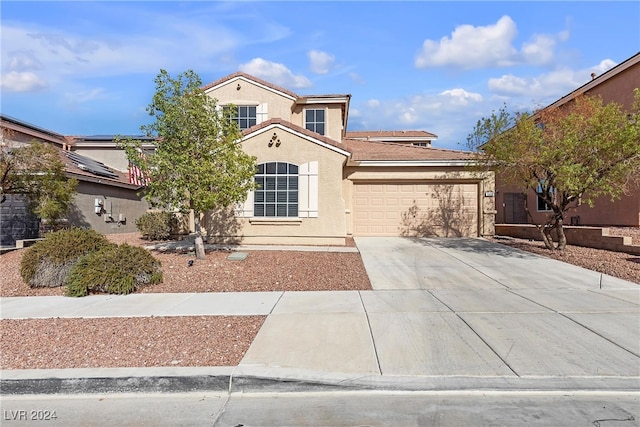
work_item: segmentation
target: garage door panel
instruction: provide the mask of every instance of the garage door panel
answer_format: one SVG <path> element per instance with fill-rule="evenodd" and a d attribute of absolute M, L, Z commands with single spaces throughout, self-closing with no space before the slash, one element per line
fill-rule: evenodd
<path fill-rule="evenodd" d="M 445 183 L 437 184 L 415 183 L 386 184 L 366 183 L 354 183 L 354 235 L 362 236 L 477 236 L 478 212 L 478 190 L 476 184 L 460 183 Z"/>

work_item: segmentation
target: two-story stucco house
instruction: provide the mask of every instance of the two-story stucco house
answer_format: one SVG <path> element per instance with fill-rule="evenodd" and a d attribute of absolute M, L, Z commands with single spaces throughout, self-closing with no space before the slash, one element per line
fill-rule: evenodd
<path fill-rule="evenodd" d="M 494 222 L 493 175 L 479 176 L 465 169 L 474 156 L 468 152 L 430 148 L 430 141 L 437 137 L 427 132 L 347 132 L 350 95 L 344 94 L 300 96 L 288 90 L 239 71 L 205 86 L 204 91 L 222 106 L 233 104 L 237 107 L 237 121 L 243 131 L 242 149 L 257 158 L 258 168 L 255 178 L 259 188 L 249 193 L 245 203 L 232 212 L 207 214 L 202 221 L 210 241 L 239 241 L 256 244 L 268 243 L 343 244 L 349 236 L 475 236 L 492 235 Z"/>
<path fill-rule="evenodd" d="M 234 73 L 202 88 L 222 106 L 233 104 L 238 108 L 235 119 L 243 130 L 242 149 L 257 158 L 256 190 L 249 193 L 244 204 L 223 211 L 206 213 L 201 222 L 210 242 L 325 244 L 343 244 L 350 236 L 486 236 L 494 233 L 494 178 L 492 174 L 481 176 L 466 169 L 475 156 L 468 152 L 432 148 L 431 142 L 438 136 L 425 131 L 347 131 L 350 95 L 320 95 L 302 96 L 245 73 Z M 147 211 L 149 205 L 140 198 L 142 189 L 138 183 L 127 179 L 128 160 L 111 136 L 64 136 L 17 120 L 2 118 L 3 127 L 18 126 L 17 134 L 48 142 L 59 148 L 69 176 L 79 178 L 80 186 L 74 210 L 69 219 L 72 225 L 89 226 L 105 233 L 134 231 L 135 219 Z M 83 162 L 97 162 L 99 171 L 84 167 Z M 144 148 L 153 151 L 154 139 L 146 138 Z"/>
<path fill-rule="evenodd" d="M 631 110 L 634 99 L 634 89 L 640 88 L 640 52 L 599 76 L 591 75 L 593 79 L 545 108 L 554 108 L 569 105 L 577 96 L 584 95 L 601 97 L 604 103 L 615 102 L 619 104 L 627 111 Z M 618 199 L 613 201 L 608 196 L 602 196 L 596 199 L 593 207 L 583 204 L 569 212 L 568 217 L 570 225 L 608 226 L 623 226 L 640 227 L 640 188 L 636 186 L 631 188 Z M 497 212 L 496 223 L 515 224 L 530 222 L 525 209 L 527 205 L 535 223 L 541 223 L 549 212 L 548 208 L 545 203 L 541 201 L 533 190 L 524 195 L 521 189 L 507 183 L 500 176 L 496 176 L 496 204 Z"/>

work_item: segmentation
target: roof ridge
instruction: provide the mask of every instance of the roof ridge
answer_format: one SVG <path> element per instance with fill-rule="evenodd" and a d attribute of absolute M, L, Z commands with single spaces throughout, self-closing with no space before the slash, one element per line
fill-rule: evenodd
<path fill-rule="evenodd" d="M 369 140 L 364 140 L 356 138 L 343 138 L 343 140 L 354 141 L 361 143 L 368 144 L 378 144 L 386 146 L 402 147 L 404 149 L 422 149 L 434 151 L 447 152 L 462 153 L 473 154 L 474 152 L 466 150 L 459 150 L 448 148 L 439 148 L 431 146 L 431 147 L 418 146 L 400 143 L 394 142 L 377 141 Z"/>

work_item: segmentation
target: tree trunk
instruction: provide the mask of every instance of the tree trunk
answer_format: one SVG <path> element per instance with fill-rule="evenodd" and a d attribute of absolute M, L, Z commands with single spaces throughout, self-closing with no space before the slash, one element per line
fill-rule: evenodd
<path fill-rule="evenodd" d="M 551 235 L 552 226 L 551 228 L 547 223 L 540 228 L 542 239 L 544 243 L 546 248 L 550 250 L 554 250 L 555 249 L 553 239 Z"/>
<path fill-rule="evenodd" d="M 558 242 L 557 249 L 561 251 L 565 249 L 567 242 L 566 236 L 564 232 L 563 225 L 563 220 L 562 218 L 558 218 L 556 222 L 555 228 L 556 228 L 558 236 Z"/>
<path fill-rule="evenodd" d="M 194 242 L 195 246 L 196 259 L 200 260 L 205 259 L 205 252 L 203 240 L 201 235 L 199 215 L 197 212 L 194 212 L 194 225 L 196 237 Z"/>

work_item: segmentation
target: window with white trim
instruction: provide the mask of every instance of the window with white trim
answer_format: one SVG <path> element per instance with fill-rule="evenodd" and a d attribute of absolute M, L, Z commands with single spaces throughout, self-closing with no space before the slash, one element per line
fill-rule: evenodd
<path fill-rule="evenodd" d="M 305 109 L 305 127 L 306 129 L 317 133 L 321 135 L 325 135 L 325 109 Z"/>
<path fill-rule="evenodd" d="M 228 114 L 230 120 L 235 121 L 239 126 L 240 130 L 244 130 L 249 128 L 257 124 L 257 106 L 237 106 L 236 108 L 235 115 Z"/>
<path fill-rule="evenodd" d="M 298 217 L 298 165 L 282 162 L 269 162 L 258 165 L 255 181 L 257 185 L 254 195 L 253 217 Z"/>

